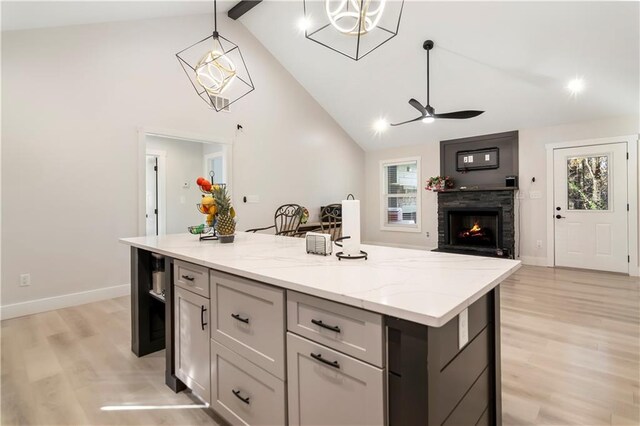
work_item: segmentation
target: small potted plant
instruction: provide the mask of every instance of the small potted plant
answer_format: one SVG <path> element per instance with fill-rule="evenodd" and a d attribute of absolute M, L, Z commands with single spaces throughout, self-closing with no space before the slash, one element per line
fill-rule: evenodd
<path fill-rule="evenodd" d="M 435 176 L 431 177 L 427 180 L 425 189 L 429 191 L 434 191 L 434 192 L 446 190 L 454 187 L 454 183 L 453 179 L 448 176 Z"/>
<path fill-rule="evenodd" d="M 234 239 L 235 228 L 236 224 L 235 219 L 235 210 L 231 204 L 231 200 L 227 190 L 226 185 L 213 185 L 212 188 L 211 193 L 215 201 L 217 208 L 215 225 L 220 243 L 232 243 Z"/>

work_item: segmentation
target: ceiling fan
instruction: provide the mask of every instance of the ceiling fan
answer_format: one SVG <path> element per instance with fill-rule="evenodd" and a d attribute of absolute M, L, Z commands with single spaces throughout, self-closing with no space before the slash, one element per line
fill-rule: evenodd
<path fill-rule="evenodd" d="M 417 121 L 422 121 L 427 123 L 432 122 L 436 119 L 466 119 L 475 117 L 483 113 L 485 111 L 471 110 L 465 110 L 446 113 L 435 113 L 435 109 L 430 105 L 429 98 L 429 52 L 434 46 L 434 42 L 431 40 L 427 40 L 423 43 L 423 47 L 427 52 L 427 103 L 425 107 L 420 102 L 413 98 L 409 100 L 409 104 L 420 112 L 422 116 L 403 122 L 389 124 L 392 126 L 397 126 Z"/>

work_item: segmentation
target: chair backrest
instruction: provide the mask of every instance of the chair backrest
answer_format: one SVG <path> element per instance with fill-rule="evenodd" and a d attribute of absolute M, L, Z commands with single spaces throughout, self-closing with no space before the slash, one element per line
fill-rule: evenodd
<path fill-rule="evenodd" d="M 276 211 L 274 217 L 275 231 L 276 235 L 291 236 L 297 236 L 298 230 L 301 223 L 302 214 L 303 214 L 301 205 L 295 204 L 286 204 L 279 207 Z"/>
<path fill-rule="evenodd" d="M 321 232 L 331 235 L 332 242 L 336 240 L 341 237 L 342 229 L 342 217 L 341 219 L 342 214 L 341 210 L 342 206 L 341 204 L 331 204 L 324 207 L 323 208 L 320 215 L 321 219 Z"/>

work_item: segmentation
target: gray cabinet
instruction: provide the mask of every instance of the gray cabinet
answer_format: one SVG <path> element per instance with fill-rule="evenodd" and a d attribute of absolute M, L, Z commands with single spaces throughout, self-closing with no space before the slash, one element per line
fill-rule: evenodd
<path fill-rule="evenodd" d="M 175 375 L 200 398 L 206 402 L 210 402 L 210 371 L 208 310 L 209 306 L 209 300 L 202 296 L 179 287 L 175 287 Z"/>
<path fill-rule="evenodd" d="M 341 353 L 291 333 L 287 333 L 288 397 L 289 425 L 365 425 L 369 426 L 385 424 L 384 370 L 373 366 Z"/>
<path fill-rule="evenodd" d="M 189 263 L 184 261 L 174 260 L 174 284 L 177 286 L 193 292 L 209 299 L 209 271 L 206 267 Z"/>
<path fill-rule="evenodd" d="M 281 379 L 285 380 L 285 333 L 284 290 L 220 272 L 211 271 L 211 311 L 212 338 L 262 368 Z"/>
<path fill-rule="evenodd" d="M 211 407 L 229 422 L 235 425 L 250 425 L 261 426 L 286 424 L 285 393 L 285 383 L 214 340 L 211 340 Z"/>

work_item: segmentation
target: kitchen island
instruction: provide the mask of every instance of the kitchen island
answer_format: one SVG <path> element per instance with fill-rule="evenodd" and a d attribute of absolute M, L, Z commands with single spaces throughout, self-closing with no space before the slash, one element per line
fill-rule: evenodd
<path fill-rule="evenodd" d="M 501 424 L 499 284 L 520 267 L 520 261 L 377 246 L 363 245 L 369 260 L 339 260 L 334 256 L 307 255 L 303 239 L 239 232 L 233 245 L 202 240 L 187 234 L 121 239 L 131 246 L 132 278 L 132 350 L 139 356 L 167 347 L 166 384 L 177 392 L 187 386 L 225 420 L 240 424 L 330 424 L 449 425 Z M 150 296 L 152 252 L 164 256 L 165 302 Z"/>

